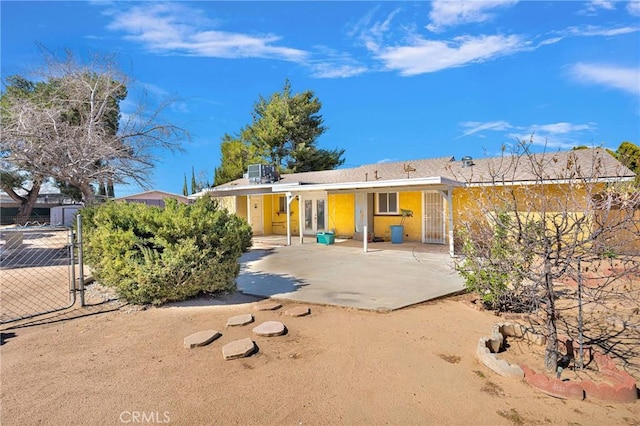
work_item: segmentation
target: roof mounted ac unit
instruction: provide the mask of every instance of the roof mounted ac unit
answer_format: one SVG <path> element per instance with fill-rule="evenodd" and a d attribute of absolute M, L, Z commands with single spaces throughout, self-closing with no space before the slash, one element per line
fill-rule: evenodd
<path fill-rule="evenodd" d="M 258 164 L 248 166 L 247 175 L 248 180 L 252 183 L 260 184 L 263 183 L 271 183 L 277 181 L 277 175 L 274 166 L 259 164 Z"/>

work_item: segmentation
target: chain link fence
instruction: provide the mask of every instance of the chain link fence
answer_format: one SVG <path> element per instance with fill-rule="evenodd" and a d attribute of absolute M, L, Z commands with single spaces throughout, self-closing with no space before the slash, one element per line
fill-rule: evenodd
<path fill-rule="evenodd" d="M 80 251 L 72 228 L 47 226 L 6 227 L 0 230 L 0 323 L 6 323 L 66 309 L 74 305 L 76 301 L 76 293 L 82 289 L 82 283 L 76 283 L 76 276 L 82 276 L 82 263 L 76 261 L 77 255 Z"/>

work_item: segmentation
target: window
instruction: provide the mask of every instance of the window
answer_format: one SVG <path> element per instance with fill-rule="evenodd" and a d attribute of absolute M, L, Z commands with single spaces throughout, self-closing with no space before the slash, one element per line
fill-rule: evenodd
<path fill-rule="evenodd" d="M 278 213 L 281 213 L 286 212 L 287 208 L 286 201 L 286 197 L 282 196 L 280 196 L 278 200 L 279 204 L 278 211 Z"/>
<path fill-rule="evenodd" d="M 377 214 L 399 214 L 398 192 L 391 192 L 387 193 L 377 193 Z"/>

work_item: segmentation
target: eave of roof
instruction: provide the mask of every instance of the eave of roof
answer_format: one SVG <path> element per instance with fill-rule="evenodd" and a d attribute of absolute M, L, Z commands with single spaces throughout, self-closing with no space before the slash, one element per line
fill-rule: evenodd
<path fill-rule="evenodd" d="M 373 189 L 396 188 L 400 187 L 404 188 L 431 187 L 447 188 L 461 185 L 461 183 L 456 181 L 439 176 L 433 176 L 435 177 L 408 179 L 382 180 L 358 182 L 337 183 L 323 184 L 286 184 L 272 188 L 273 192 L 281 193 L 286 192 L 301 192 L 324 191 L 342 191 L 346 190 L 351 191 Z"/>
<path fill-rule="evenodd" d="M 462 183 L 440 176 L 435 177 L 408 179 L 384 180 L 371 181 L 336 183 L 307 183 L 303 182 L 260 184 L 233 186 L 235 187 L 213 188 L 191 196 L 196 198 L 205 194 L 216 196 L 253 195 L 272 193 L 278 193 L 278 194 L 290 192 L 295 193 L 324 191 L 327 192 L 352 191 L 391 188 L 395 189 L 400 188 L 413 189 L 411 188 L 423 189 L 427 188 L 436 189 L 444 189 L 463 185 Z"/>
<path fill-rule="evenodd" d="M 543 176 L 539 176 L 540 172 L 532 171 L 530 164 L 516 162 L 517 157 L 510 156 L 474 159 L 472 165 L 467 167 L 449 157 L 365 165 L 353 168 L 290 174 L 283 175 L 280 181 L 267 184 L 251 184 L 245 177 L 192 195 L 188 198 L 197 198 L 207 193 L 216 196 L 251 195 L 274 193 L 324 191 L 329 192 L 370 190 L 392 188 L 410 190 L 433 189 L 442 189 L 459 186 L 528 185 L 540 182 L 541 177 L 544 183 L 567 183 L 568 170 L 573 170 L 575 165 L 588 176 L 594 175 L 592 182 L 621 182 L 634 180 L 635 174 L 601 148 L 595 149 L 536 154 L 526 157 L 540 167 L 544 167 Z M 499 176 L 504 177 L 504 182 L 494 181 Z"/>

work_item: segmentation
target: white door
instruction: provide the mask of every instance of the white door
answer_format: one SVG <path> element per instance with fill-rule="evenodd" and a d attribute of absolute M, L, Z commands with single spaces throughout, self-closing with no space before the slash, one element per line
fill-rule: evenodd
<path fill-rule="evenodd" d="M 262 196 L 250 196 L 248 199 L 248 208 L 249 222 L 251 226 L 254 235 L 262 235 L 264 231 L 263 224 L 263 217 Z"/>
<path fill-rule="evenodd" d="M 444 198 L 441 192 L 437 191 L 424 191 L 424 197 L 423 220 L 423 227 L 424 231 L 423 242 L 428 243 L 441 244 L 445 244 L 446 230 L 446 215 Z"/>
<path fill-rule="evenodd" d="M 364 227 L 368 224 L 367 197 L 367 193 L 355 193 L 355 231 L 359 233 L 364 232 Z"/>
<path fill-rule="evenodd" d="M 309 235 L 313 235 L 318 232 L 324 231 L 326 228 L 327 206 L 326 198 L 322 197 L 320 198 L 312 197 L 303 199 L 304 206 L 303 211 L 304 234 Z"/>

